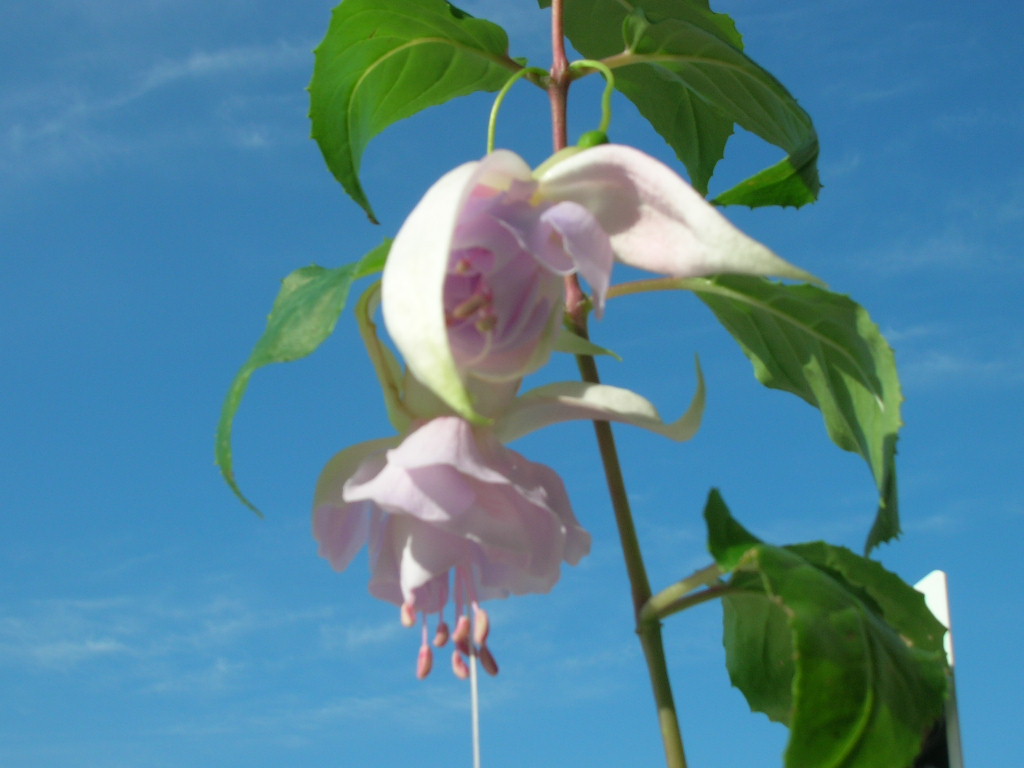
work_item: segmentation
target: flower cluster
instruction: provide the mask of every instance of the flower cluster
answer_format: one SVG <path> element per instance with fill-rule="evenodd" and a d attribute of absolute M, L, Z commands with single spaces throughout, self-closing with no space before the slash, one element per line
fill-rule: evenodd
<path fill-rule="evenodd" d="M 405 373 L 386 347 L 377 343 L 372 318 L 378 300 L 375 288 L 361 304 L 360 319 L 400 436 L 353 446 L 330 460 L 319 481 L 314 506 L 314 530 L 322 554 L 337 570 L 346 569 L 362 546 L 369 545 L 372 595 L 399 605 L 403 624 L 423 623 L 417 674 L 424 678 L 434 665 L 428 617 L 435 616 L 433 646 L 453 641 L 452 671 L 464 678 L 469 655 L 476 655 L 487 672 L 498 672 L 488 641 L 489 621 L 481 601 L 516 594 L 547 592 L 559 578 L 562 563 L 577 564 L 590 550 L 590 538 L 575 516 L 563 483 L 554 470 L 526 459 L 504 444 L 536 429 L 568 419 L 599 419 L 629 423 L 684 441 L 699 428 L 704 396 L 702 380 L 688 411 L 677 422 L 665 423 L 651 403 L 627 389 L 576 382 L 553 384 L 519 395 L 522 378 L 544 365 L 558 342 L 564 308 L 564 276 L 577 272 L 590 286 L 597 312 L 603 311 L 614 260 L 679 278 L 727 272 L 805 278 L 809 276 L 737 230 L 674 172 L 651 157 L 625 146 L 603 146 L 558 154 L 534 172 L 514 153 L 500 150 L 454 169 L 434 184 L 407 219 L 392 245 L 380 290 L 385 325 L 407 364 Z M 445 612 L 452 603 L 456 628 L 450 631 Z"/>

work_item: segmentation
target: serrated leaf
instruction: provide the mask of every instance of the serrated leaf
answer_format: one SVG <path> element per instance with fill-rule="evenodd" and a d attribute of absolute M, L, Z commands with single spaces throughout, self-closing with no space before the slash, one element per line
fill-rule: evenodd
<path fill-rule="evenodd" d="M 931 653 L 943 654 L 945 628 L 928 607 L 923 594 L 894 574 L 888 571 L 877 561 L 859 555 L 846 548 L 819 541 L 787 546 L 788 550 L 824 571 L 839 575 L 851 590 L 858 590 L 862 601 L 873 605 L 876 612 L 912 646 Z"/>
<path fill-rule="evenodd" d="M 928 611 L 920 594 L 876 563 L 839 547 L 818 542 L 788 547 L 753 544 L 735 565 L 725 606 L 724 635 L 730 677 L 753 709 L 789 725 L 791 733 L 786 755 L 786 768 L 906 768 L 919 752 L 924 735 L 942 709 L 946 686 L 946 669 L 941 642 L 942 628 Z M 713 511 L 710 503 L 705 515 L 719 530 L 718 548 L 730 552 L 749 543 L 750 534 L 733 520 L 719 498 Z M 736 540 L 721 539 L 721 531 L 737 531 Z"/>
<path fill-rule="evenodd" d="M 248 359 L 235 377 L 224 403 L 216 435 L 215 460 L 229 486 L 243 503 L 258 514 L 258 510 L 241 491 L 234 474 L 231 443 L 233 421 L 253 373 L 261 367 L 272 363 L 292 361 L 310 355 L 332 333 L 346 302 L 350 287 L 355 280 L 382 271 L 391 242 L 387 240 L 355 263 L 335 269 L 329 269 L 314 265 L 297 270 L 286 277 L 272 307 L 265 330 Z"/>
<path fill-rule="evenodd" d="M 788 285 L 745 276 L 722 276 L 686 281 L 734 337 L 753 364 L 756 378 L 766 386 L 794 393 L 821 411 L 831 439 L 843 449 L 859 454 L 867 461 L 879 491 L 879 508 L 865 546 L 868 551 L 900 533 L 895 461 L 902 398 L 893 352 L 866 311 L 849 298 L 811 285 Z"/>
<path fill-rule="evenodd" d="M 820 185 L 815 164 L 818 143 L 811 119 L 777 80 L 743 53 L 741 37 L 728 15 L 713 13 L 705 2 L 682 3 L 676 0 L 567 0 L 564 27 L 575 48 L 589 58 L 603 58 L 614 70 L 617 88 L 625 94 L 671 146 L 689 171 L 694 187 L 706 195 L 708 182 L 736 123 L 785 150 L 791 158 L 746 181 L 725 199 L 750 205 L 800 205 L 815 200 Z M 779 182 L 785 171 L 786 183 Z"/>
<path fill-rule="evenodd" d="M 662 77 L 654 67 L 635 67 L 621 68 L 615 74 L 616 88 L 630 99 L 675 151 L 678 158 L 687 167 L 692 185 L 703 194 L 707 194 L 707 185 L 717 163 L 723 156 L 726 143 L 733 131 L 733 121 L 706 104 L 684 85 Z M 614 0 L 568 0 L 565 9 L 565 30 L 575 48 L 589 58 L 601 59 L 623 53 L 623 24 L 632 7 Z M 723 14 L 710 14 L 734 43 L 741 46 L 741 41 L 730 19 Z M 670 13 L 679 9 L 671 0 L 655 0 L 651 12 Z"/>
<path fill-rule="evenodd" d="M 818 142 L 814 141 L 779 162 L 714 198 L 713 202 L 718 205 L 746 205 L 752 208 L 771 205 L 798 206 L 815 201 L 820 185 L 817 181 L 817 163 L 819 152 Z M 808 178 L 816 179 L 813 191 L 806 182 Z"/>
<path fill-rule="evenodd" d="M 371 220 L 377 221 L 359 178 L 360 160 L 369 142 L 385 128 L 424 109 L 473 92 L 498 90 L 521 65 L 507 56 L 508 35 L 496 24 L 472 17 L 443 0 L 344 0 L 334 11 L 327 35 L 317 48 L 314 75 L 310 85 L 312 132 L 330 169 L 354 201 L 364 208 Z"/>

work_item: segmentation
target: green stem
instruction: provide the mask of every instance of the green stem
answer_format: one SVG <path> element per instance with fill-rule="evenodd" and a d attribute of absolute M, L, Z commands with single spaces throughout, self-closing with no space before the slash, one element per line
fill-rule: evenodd
<path fill-rule="evenodd" d="M 626 488 L 611 425 L 604 421 L 594 421 L 594 427 L 630 582 L 637 631 L 648 667 L 668 768 L 687 768 L 678 718 L 669 676 L 659 620 L 640 621 L 642 613 L 652 596 L 651 589 L 628 499 Z M 596 384 L 600 383 L 596 362 L 592 356 L 580 355 L 577 360 L 582 380 Z M 586 304 L 577 303 L 577 311 L 570 314 L 570 322 L 578 335 L 587 339 Z"/>
<path fill-rule="evenodd" d="M 611 427 L 607 421 L 593 421 L 594 428 L 615 516 L 630 582 L 638 633 L 648 667 L 666 756 L 667 768 L 687 768 L 686 760 L 666 660 L 659 622 L 639 622 L 640 612 L 651 597 L 651 589 L 630 508 L 623 476 Z M 567 99 L 572 77 L 566 56 L 564 34 L 564 0 L 552 0 L 552 65 L 548 86 L 552 117 L 553 143 L 556 152 L 567 146 Z M 569 323 L 580 337 L 588 340 L 587 317 L 589 303 L 579 284 L 577 274 L 566 276 L 566 310 Z M 576 358 L 583 381 L 600 384 L 596 362 L 592 356 L 580 355 Z"/>
<path fill-rule="evenodd" d="M 512 86 L 521 78 L 534 74 L 546 75 L 547 73 L 542 69 L 534 67 L 529 67 L 521 69 L 511 76 L 498 93 L 493 104 L 489 117 L 487 136 L 487 152 L 488 154 L 494 151 L 495 143 L 497 118 L 502 104 Z"/>
<path fill-rule="evenodd" d="M 609 288 L 607 295 L 608 299 L 647 292 L 685 289 L 690 288 L 694 281 L 694 278 L 677 278 L 667 277 L 665 278 L 655 278 L 639 280 L 616 285 Z"/>
<path fill-rule="evenodd" d="M 612 71 L 602 62 L 589 59 L 574 61 L 570 66 L 570 70 L 574 72 L 580 69 L 592 69 L 600 71 L 605 80 L 605 87 L 602 97 L 602 118 L 598 130 L 607 135 L 610 126 L 612 114 L 612 101 L 615 80 Z"/>
<path fill-rule="evenodd" d="M 713 564 L 674 584 L 651 597 L 641 610 L 639 618 L 641 622 L 656 622 L 687 608 L 722 596 L 729 588 L 719 582 L 723 572 L 718 566 Z M 702 586 L 707 588 L 697 592 Z"/>

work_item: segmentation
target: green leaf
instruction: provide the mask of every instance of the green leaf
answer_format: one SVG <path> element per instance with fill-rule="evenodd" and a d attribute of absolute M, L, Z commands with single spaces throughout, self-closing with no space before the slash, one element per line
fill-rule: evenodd
<path fill-rule="evenodd" d="M 216 434 L 215 460 L 228 484 L 241 501 L 258 514 L 259 510 L 245 497 L 237 483 L 233 467 L 231 441 L 233 421 L 253 373 L 259 368 L 272 363 L 292 361 L 310 355 L 332 333 L 346 302 L 350 287 L 356 279 L 380 272 L 383 268 L 390 246 L 389 239 L 355 263 L 335 269 L 328 269 L 314 265 L 298 269 L 285 278 L 268 318 L 267 327 L 250 356 L 233 381 L 223 406 Z"/>
<path fill-rule="evenodd" d="M 721 568 L 733 565 L 729 594 L 725 599 L 724 638 L 730 677 L 753 709 L 789 725 L 791 733 L 785 763 L 788 768 L 906 768 L 919 752 L 924 735 L 941 712 L 947 683 L 941 626 L 926 608 L 922 595 L 875 562 L 822 542 L 785 547 L 750 542 L 751 536 L 733 519 L 719 498 L 705 512 L 710 530 L 718 531 L 715 547 L 734 555 L 736 547 L 749 545 L 741 559 L 718 562 Z M 736 539 L 723 538 L 722 531 L 736 531 Z"/>
<path fill-rule="evenodd" d="M 762 542 L 732 517 L 717 489 L 712 489 L 707 502 L 704 515 L 708 530 L 708 547 L 717 564 L 726 571 L 734 569 L 740 560 L 752 546 Z"/>
<path fill-rule="evenodd" d="M 716 205 L 746 205 L 752 208 L 773 205 L 800 205 L 813 202 L 820 187 L 817 177 L 816 165 L 819 153 L 818 142 L 814 141 L 785 158 L 777 164 L 766 169 L 713 199 Z M 810 193 L 807 179 L 814 179 L 814 194 Z"/>
<path fill-rule="evenodd" d="M 562 328 L 554 346 L 555 351 L 577 355 L 587 355 L 591 356 L 606 355 L 612 357 L 621 363 L 622 358 L 612 350 L 602 347 L 566 328 Z"/>
<path fill-rule="evenodd" d="M 785 547 L 822 570 L 838 575 L 850 588 L 858 590 L 862 600 L 874 606 L 876 611 L 912 646 L 931 653 L 944 654 L 943 639 L 946 629 L 928 607 L 923 595 L 894 574 L 884 569 L 879 562 L 856 554 L 848 549 L 819 541 Z"/>
<path fill-rule="evenodd" d="M 743 693 L 752 711 L 764 713 L 773 721 L 788 724 L 792 713 L 793 705 L 792 685 L 796 672 L 792 632 L 786 610 L 777 602 L 767 598 L 763 592 L 738 590 L 723 597 L 723 643 L 726 649 L 726 667 L 733 685 Z"/>
<path fill-rule="evenodd" d="M 317 48 L 314 75 L 310 85 L 312 132 L 330 169 L 354 201 L 364 208 L 371 220 L 377 221 L 359 179 L 361 157 L 369 142 L 385 128 L 424 109 L 473 92 L 498 90 L 521 65 L 507 57 L 508 35 L 496 24 L 472 17 L 443 0 L 345 0 L 335 9 L 326 37 Z"/>
<path fill-rule="evenodd" d="M 709 180 L 736 123 L 785 150 L 791 159 L 755 176 L 723 198 L 750 205 L 801 205 L 814 200 L 820 187 L 815 163 L 818 141 L 810 118 L 777 80 L 743 53 L 741 37 L 728 16 L 711 12 L 706 2 L 670 0 L 567 0 L 565 29 L 574 46 L 587 58 L 603 59 L 615 71 L 616 87 L 626 95 L 670 145 L 688 169 L 694 187 L 706 195 Z"/>
<path fill-rule="evenodd" d="M 902 398 L 893 352 L 866 311 L 849 298 L 811 285 L 789 285 L 747 276 L 722 276 L 711 279 L 686 280 L 734 337 L 753 364 L 756 378 L 766 386 L 794 393 L 821 411 L 830 437 L 841 448 L 859 454 L 867 461 L 879 491 L 879 508 L 865 547 L 868 551 L 900 533 L 895 459 Z"/>

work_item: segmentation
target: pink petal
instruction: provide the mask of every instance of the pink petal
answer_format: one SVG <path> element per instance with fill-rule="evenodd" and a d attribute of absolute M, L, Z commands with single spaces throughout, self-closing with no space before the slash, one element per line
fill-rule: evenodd
<path fill-rule="evenodd" d="M 483 161 L 464 164 L 446 174 L 434 184 L 414 209 L 401 228 L 392 245 L 382 278 L 382 302 L 384 318 L 388 331 L 413 374 L 451 407 L 468 418 L 479 420 L 460 376 L 450 348 L 444 314 L 443 293 L 454 236 L 461 212 L 471 193 L 482 184 L 500 190 L 508 188 L 514 180 L 531 181 L 530 169 L 521 158 L 507 150 L 490 153 Z"/>
<path fill-rule="evenodd" d="M 594 216 L 585 207 L 569 201 L 562 201 L 547 209 L 541 216 L 542 227 L 539 233 L 547 239 L 551 230 L 558 236 L 560 247 L 543 249 L 559 253 L 564 252 L 570 256 L 572 264 L 561 270 L 565 274 L 577 268 L 590 285 L 595 295 L 597 316 L 602 315 L 614 259 L 614 255 L 608 236 Z M 537 247 L 538 251 L 544 246 L 541 242 Z"/>
<path fill-rule="evenodd" d="M 452 569 L 472 575 L 477 599 L 549 590 L 559 578 L 561 562 L 577 563 L 590 549 L 590 537 L 577 522 L 561 479 L 549 468 L 534 463 L 500 444 L 489 428 L 474 428 L 458 416 L 434 418 L 406 437 L 400 445 L 386 452 L 384 467 L 353 475 L 344 486 L 345 502 L 372 504 L 371 560 L 374 576 L 370 587 L 374 594 L 392 601 L 413 601 L 418 611 L 442 599 L 442 581 Z"/>
<path fill-rule="evenodd" d="M 318 482 L 314 503 L 313 524 L 314 535 L 319 544 L 319 554 L 329 560 L 335 570 L 345 570 L 366 542 L 369 531 L 369 521 L 373 505 L 368 502 L 349 503 L 343 497 L 342 490 L 346 481 L 360 471 L 374 473 L 384 464 L 383 450 L 397 443 L 395 438 L 362 443 L 340 452 L 325 467 Z"/>
<path fill-rule="evenodd" d="M 654 272 L 677 277 L 705 276 L 720 273 L 737 273 L 818 281 L 812 275 L 788 263 L 737 229 L 686 182 L 666 165 L 631 147 L 606 144 L 577 153 L 553 165 L 543 173 L 539 193 L 544 199 L 573 201 L 587 208 L 599 221 L 609 236 L 616 255 L 622 262 Z"/>

